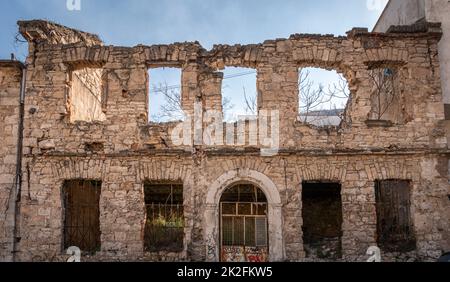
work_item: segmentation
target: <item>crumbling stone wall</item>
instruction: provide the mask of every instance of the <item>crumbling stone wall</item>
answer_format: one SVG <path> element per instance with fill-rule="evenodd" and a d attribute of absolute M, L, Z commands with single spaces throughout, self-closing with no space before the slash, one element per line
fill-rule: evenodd
<path fill-rule="evenodd" d="M 30 43 L 30 54 L 27 60 L 29 79 L 26 86 L 26 108 L 24 137 L 24 175 L 18 260 L 48 260 L 62 257 L 63 205 L 61 199 L 61 188 L 64 180 L 77 179 L 102 180 L 102 193 L 100 202 L 101 250 L 89 260 L 217 260 L 218 227 L 215 223 L 217 215 L 207 199 L 215 182 L 220 184 L 224 175 L 235 175 L 234 180 L 264 185 L 255 175 L 263 175 L 272 182 L 267 187 L 278 201 L 270 202 L 269 226 L 282 226 L 269 229 L 271 260 L 304 260 L 305 254 L 302 239 L 302 181 L 321 181 L 339 182 L 342 186 L 343 226 L 342 251 L 344 260 L 365 261 L 367 248 L 376 244 L 376 220 L 374 184 L 375 180 L 404 179 L 412 182 L 412 211 L 418 250 L 408 255 L 411 259 L 432 260 L 439 256 L 445 247 L 449 226 L 444 211 L 449 208 L 446 169 L 447 140 L 441 122 L 444 118 L 437 47 L 441 34 L 439 29 L 431 24 L 427 32 L 386 34 L 370 33 L 363 29 L 354 29 L 344 37 L 309 35 L 293 35 L 288 39 L 269 40 L 255 45 L 218 45 L 208 52 L 198 42 L 163 45 L 127 47 L 104 46 L 91 35 L 44 22 L 20 22 L 20 30 Z M 260 110 L 280 110 L 280 150 L 278 155 L 270 157 L 260 155 L 261 146 L 177 146 L 170 138 L 171 132 L 180 123 L 148 124 L 148 80 L 147 69 L 162 66 L 182 68 L 182 105 L 186 113 L 193 115 L 196 101 L 202 105 L 202 112 L 212 108 L 220 111 L 222 70 L 225 66 L 247 67 L 257 69 L 258 106 Z M 185 239 L 183 252 L 174 254 L 143 254 L 143 235 L 145 215 L 143 189 L 144 181 L 182 180 L 184 185 Z M 345 122 L 338 128 L 317 128 L 298 122 L 298 68 L 311 66 L 337 70 L 348 79 L 352 96 L 346 112 Z M 406 86 L 403 110 L 409 117 L 406 122 L 380 125 L 367 123 L 371 109 L 371 86 L 368 72 L 375 66 L 398 66 L 402 73 L 401 82 Z M 103 102 L 104 120 L 95 122 L 71 121 L 68 103 L 71 70 L 82 67 L 101 68 L 104 74 Z M 407 260 L 392 254 L 384 254 L 386 259 Z M 50 26 L 53 33 L 42 27 Z"/>
<path fill-rule="evenodd" d="M 22 74 L 22 70 L 20 66 L 17 62 L 0 62 L 0 134 L 2 141 L 0 148 L 0 242 L 0 261 L 11 260 L 14 215 L 14 194 L 16 181 L 16 175 L 18 130 L 20 105 L 20 89 Z"/>

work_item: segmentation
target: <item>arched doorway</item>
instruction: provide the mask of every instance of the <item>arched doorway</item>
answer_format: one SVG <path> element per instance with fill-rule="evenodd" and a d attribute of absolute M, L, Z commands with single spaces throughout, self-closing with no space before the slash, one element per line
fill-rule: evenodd
<path fill-rule="evenodd" d="M 285 253 L 283 241 L 282 210 L 281 198 L 277 188 L 273 181 L 263 173 L 254 170 L 246 169 L 235 169 L 227 172 L 219 177 L 209 186 L 206 198 L 204 217 L 204 232 L 206 261 L 211 262 L 216 262 L 220 261 L 220 248 L 221 244 L 220 235 L 220 203 L 223 193 L 229 188 L 238 183 L 250 183 L 257 186 L 263 192 L 267 199 L 268 238 L 268 261 L 273 262 L 283 261 L 285 257 Z"/>
<path fill-rule="evenodd" d="M 263 191 L 253 184 L 247 183 L 239 183 L 231 186 L 225 190 L 221 197 L 220 204 L 220 260 L 223 262 L 267 262 L 269 250 L 268 243 L 268 206 L 267 199 Z"/>

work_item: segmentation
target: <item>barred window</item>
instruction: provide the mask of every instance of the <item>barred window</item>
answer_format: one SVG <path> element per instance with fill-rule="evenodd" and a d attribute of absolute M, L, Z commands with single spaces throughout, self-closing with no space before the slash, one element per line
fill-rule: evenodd
<path fill-rule="evenodd" d="M 264 193 L 258 188 L 253 185 L 241 184 L 243 185 L 237 185 L 225 191 L 221 199 L 222 229 L 222 246 L 236 246 L 259 247 L 267 246 L 267 202 Z"/>
<path fill-rule="evenodd" d="M 164 251 L 179 252 L 183 251 L 184 229 L 183 189 L 183 185 L 178 183 L 149 183 L 144 186 L 145 193 L 146 215 L 145 236 L 145 251 L 152 252 Z"/>

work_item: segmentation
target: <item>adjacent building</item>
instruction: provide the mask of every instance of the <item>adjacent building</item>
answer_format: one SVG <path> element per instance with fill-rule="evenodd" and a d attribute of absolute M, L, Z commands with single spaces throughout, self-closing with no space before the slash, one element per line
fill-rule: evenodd
<path fill-rule="evenodd" d="M 431 22 L 440 23 L 443 31 L 443 36 L 438 46 L 439 48 L 439 55 L 444 102 L 446 106 L 446 111 L 447 119 L 450 119 L 450 32 L 450 2 L 446 0 L 390 0 L 374 28 L 373 32 L 386 32 L 393 26 L 406 26 L 418 23 Z"/>

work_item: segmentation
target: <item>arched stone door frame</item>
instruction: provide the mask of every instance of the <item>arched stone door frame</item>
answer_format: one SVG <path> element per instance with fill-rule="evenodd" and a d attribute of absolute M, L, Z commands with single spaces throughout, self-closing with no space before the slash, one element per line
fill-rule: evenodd
<path fill-rule="evenodd" d="M 209 262 L 216 262 L 220 261 L 220 245 L 219 214 L 220 200 L 223 192 L 234 184 L 242 182 L 247 182 L 255 185 L 263 191 L 266 196 L 268 205 L 269 259 L 271 262 L 282 261 L 285 256 L 284 246 L 283 242 L 282 209 L 281 198 L 278 190 L 275 184 L 265 175 L 259 172 L 252 170 L 246 170 L 239 169 L 228 171 L 211 184 L 208 190 L 206 201 L 206 207 L 204 217 L 205 234 L 206 242 L 206 260 Z"/>

